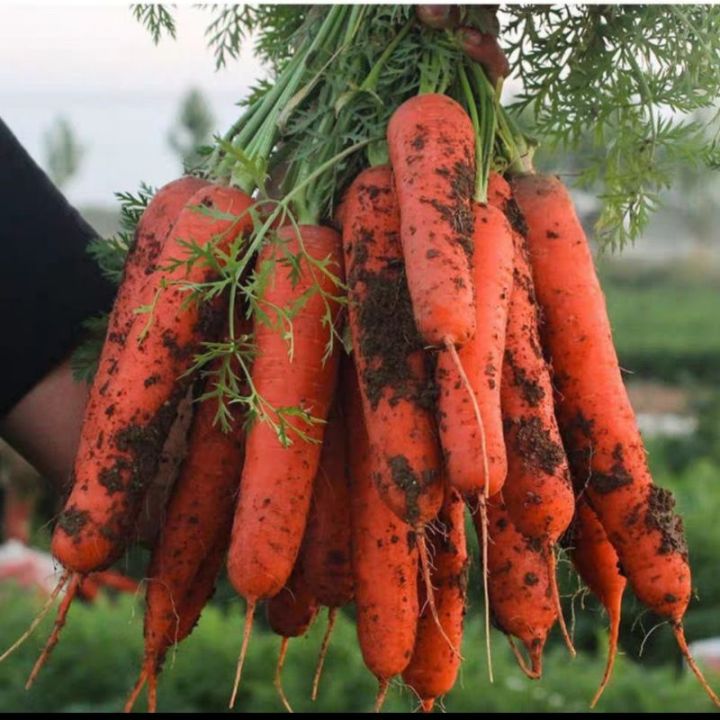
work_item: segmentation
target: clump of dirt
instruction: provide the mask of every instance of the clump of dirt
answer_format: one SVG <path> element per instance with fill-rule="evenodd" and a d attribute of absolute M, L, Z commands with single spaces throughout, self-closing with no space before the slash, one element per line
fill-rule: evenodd
<path fill-rule="evenodd" d="M 523 399 L 532 407 L 537 407 L 545 396 L 545 391 L 540 385 L 538 381 L 530 377 L 524 368 L 518 365 L 515 361 L 514 353 L 510 350 L 505 350 L 504 359 L 511 372 L 512 384 L 519 388 Z"/>
<path fill-rule="evenodd" d="M 523 462 L 531 468 L 539 469 L 549 475 L 554 474 L 558 467 L 562 464 L 565 457 L 563 449 L 559 444 L 553 441 L 548 430 L 544 427 L 540 418 L 536 417 L 524 418 L 510 422 L 511 435 L 518 455 L 523 458 Z"/>
<path fill-rule="evenodd" d="M 512 228 L 518 233 L 524 237 L 527 237 L 528 231 L 528 227 L 523 214 L 514 198 L 510 197 L 505 204 L 505 213 L 509 221 Z"/>
<path fill-rule="evenodd" d="M 418 521 L 420 512 L 419 509 L 418 500 L 422 489 L 422 485 L 419 478 L 404 455 L 397 455 L 388 459 L 388 463 L 391 473 L 392 483 L 403 492 L 406 500 L 406 509 L 407 515 L 405 519 L 411 525 L 415 525 Z"/>
<path fill-rule="evenodd" d="M 85 510 L 79 510 L 76 506 L 71 506 L 63 511 L 58 518 L 57 522 L 57 526 L 61 528 L 70 538 L 75 538 L 81 531 L 89 521 L 89 513 Z"/>
<path fill-rule="evenodd" d="M 671 492 L 653 485 L 648 496 L 648 508 L 645 518 L 646 527 L 651 530 L 658 530 L 661 534 L 661 542 L 658 552 L 662 554 L 679 553 L 686 562 L 688 558 L 688 551 L 682 519 L 674 512 L 675 500 Z"/>
<path fill-rule="evenodd" d="M 413 353 L 422 352 L 423 344 L 415 323 L 402 259 L 390 260 L 384 269 L 373 273 L 364 267 L 368 256 L 367 243 L 372 241 L 372 234 L 364 230 L 354 245 L 354 262 L 350 279 L 351 291 L 360 283 L 364 284 L 365 295 L 359 306 L 358 322 L 360 338 L 360 350 L 367 363 L 363 376 L 367 396 L 374 409 L 385 392 L 392 407 L 402 400 L 410 400 L 425 408 L 434 402 L 436 391 L 429 383 L 424 385 L 420 383 L 410 361 Z"/>
<path fill-rule="evenodd" d="M 534 573 L 528 571 L 524 576 L 524 584 L 531 587 L 538 584 L 539 580 L 538 576 Z"/>
<path fill-rule="evenodd" d="M 633 478 L 624 465 L 624 458 L 622 445 L 618 442 L 614 448 L 612 453 L 613 463 L 609 472 L 600 472 L 593 468 L 591 474 L 589 482 L 592 489 L 601 494 L 607 494 L 625 486 L 632 484 Z"/>

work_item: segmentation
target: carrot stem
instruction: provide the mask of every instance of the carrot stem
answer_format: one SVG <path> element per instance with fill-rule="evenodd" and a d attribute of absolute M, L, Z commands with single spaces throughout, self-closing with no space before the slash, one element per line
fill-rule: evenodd
<path fill-rule="evenodd" d="M 379 681 L 378 693 L 377 693 L 373 710 L 374 713 L 380 713 L 386 698 L 389 687 L 389 681 L 386 679 L 384 679 Z"/>
<path fill-rule="evenodd" d="M 479 504 L 478 509 L 481 519 L 481 545 L 483 576 L 484 612 L 484 616 L 486 648 L 486 652 L 488 664 L 488 674 L 490 683 L 494 683 L 493 667 L 492 662 L 491 637 L 490 632 L 491 628 L 488 574 L 488 522 L 486 501 L 484 496 L 480 495 L 478 499 Z"/>
<path fill-rule="evenodd" d="M 672 625 L 674 634 L 679 647 L 686 661 L 708 696 L 715 706 L 720 707 L 720 699 L 709 685 L 701 670 L 697 665 L 693 657 L 688 648 L 682 625 L 679 621 L 678 623 Z"/>
<path fill-rule="evenodd" d="M 321 678 L 324 662 L 326 657 L 337 616 L 337 607 L 331 607 L 328 611 L 328 621 L 326 630 L 323 639 L 320 650 L 312 687 L 311 698 L 313 702 L 317 699 L 319 684 Z"/>
<path fill-rule="evenodd" d="M 621 610 L 621 595 L 614 604 L 615 606 L 608 609 L 609 617 L 610 621 L 608 657 L 604 674 L 600 685 L 590 704 L 590 708 L 594 709 L 605 689 L 611 677 L 617 653 L 620 624 Z"/>
<path fill-rule="evenodd" d="M 507 638 L 511 649 L 522 672 L 530 679 L 539 679 L 540 674 L 536 668 L 534 658 L 533 661 L 533 665 L 532 670 L 527 664 L 524 657 L 515 643 L 513 637 L 507 634 Z"/>
<path fill-rule="evenodd" d="M 427 542 L 424 530 L 417 533 L 418 545 L 418 549 L 421 571 L 426 592 L 426 601 L 430 609 L 431 614 L 440 634 L 445 640 L 452 651 L 457 657 L 461 658 L 459 649 L 455 647 L 442 626 L 437 610 L 434 597 L 434 589 L 432 584 L 430 559 L 427 550 Z"/>
<path fill-rule="evenodd" d="M 550 585 L 550 591 L 553 597 L 557 612 L 559 626 L 564 640 L 572 658 L 576 656 L 576 652 L 565 622 L 562 605 L 560 599 L 556 576 L 556 566 L 555 555 L 552 547 L 547 547 L 548 565 L 548 577 Z"/>
<path fill-rule="evenodd" d="M 70 576 L 70 571 L 65 571 L 58 581 L 56 586 L 51 593 L 46 602 L 28 628 L 0 657 L 0 662 L 4 661 L 9 656 L 24 643 L 42 621 L 49 611 L 54 601 L 57 597 Z"/>
<path fill-rule="evenodd" d="M 274 679 L 274 684 L 282 703 L 289 714 L 294 712 L 285 694 L 282 684 L 282 672 L 289 644 L 289 637 L 284 636 L 281 640 L 280 648 L 276 668 Z"/>
<path fill-rule="evenodd" d="M 235 703 L 240 683 L 244 663 L 248 647 L 253 625 L 254 615 L 256 607 L 256 600 L 248 601 L 244 625 L 242 645 L 238 659 L 233 687 L 229 705 L 230 709 L 234 708 Z"/>
<path fill-rule="evenodd" d="M 58 610 L 53 629 L 48 639 L 29 676 L 25 686 L 25 690 L 29 690 L 40 671 L 47 661 L 52 651 L 57 644 L 59 640 L 60 633 L 65 624 L 70 607 L 77 593 L 78 588 L 81 581 L 81 577 L 78 573 L 74 573 Z"/>
<path fill-rule="evenodd" d="M 132 710 L 147 680 L 149 671 L 149 665 L 147 659 L 144 663 L 140 673 L 136 682 L 128 697 L 123 709 L 123 713 L 130 713 Z"/>

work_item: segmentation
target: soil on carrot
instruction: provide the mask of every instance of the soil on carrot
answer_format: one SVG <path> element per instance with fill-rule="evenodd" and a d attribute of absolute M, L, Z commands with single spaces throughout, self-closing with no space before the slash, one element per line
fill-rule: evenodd
<path fill-rule="evenodd" d="M 682 520 L 674 511 L 675 505 L 675 499 L 670 491 L 656 486 L 651 486 L 648 499 L 648 508 L 645 518 L 646 528 L 653 530 L 658 530 L 661 534 L 661 545 L 657 551 L 661 554 L 679 553 L 687 562 L 688 550 Z"/>
<path fill-rule="evenodd" d="M 510 350 L 505 350 L 504 359 L 511 372 L 512 384 L 519 388 L 522 396 L 526 403 L 532 407 L 536 407 L 545 396 L 545 392 L 536 379 L 529 377 L 525 369 L 515 363 L 515 358 L 514 353 Z"/>
<path fill-rule="evenodd" d="M 624 462 L 624 455 L 622 445 L 618 442 L 612 451 L 613 464 L 608 472 L 600 472 L 593 467 L 589 481 L 591 488 L 595 491 L 601 494 L 607 494 L 616 490 L 621 487 L 632 484 L 633 478 L 626 468 Z"/>
<path fill-rule="evenodd" d="M 367 244 L 374 242 L 373 233 L 362 229 L 353 245 L 354 259 L 353 270 L 349 279 L 351 291 L 361 282 L 365 287 L 365 297 L 360 305 L 359 320 L 361 353 L 368 363 L 363 373 L 368 399 L 374 409 L 385 394 L 392 407 L 402 400 L 410 400 L 425 408 L 434 398 L 433 389 L 419 382 L 410 362 L 412 353 L 422 352 L 422 340 L 416 327 L 403 264 L 401 259 L 389 260 L 386 267 L 378 272 L 369 272 L 365 267 L 368 257 Z"/>
<path fill-rule="evenodd" d="M 510 198 L 506 200 L 504 211 L 509 221 L 512 228 L 523 237 L 527 237 L 528 231 L 528 227 L 523 214 L 514 198 Z"/>
<path fill-rule="evenodd" d="M 549 475 L 555 474 L 556 469 L 563 463 L 564 453 L 562 447 L 551 439 L 549 431 L 544 427 L 540 418 L 534 417 L 523 417 L 517 420 L 508 421 L 506 430 L 507 436 L 515 446 L 519 457 L 523 458 L 524 463 L 534 469 L 539 469 Z"/>
<path fill-rule="evenodd" d="M 80 533 L 89 520 L 89 515 L 88 511 L 78 509 L 73 505 L 62 512 L 58 517 L 57 524 L 69 537 L 74 538 Z"/>
<path fill-rule="evenodd" d="M 407 458 L 403 455 L 397 455 L 388 459 L 393 484 L 403 492 L 407 504 L 406 517 L 408 524 L 415 525 L 419 519 L 420 511 L 418 500 L 424 488 L 433 483 L 437 474 L 434 470 L 426 470 L 419 474 L 414 472 Z"/>

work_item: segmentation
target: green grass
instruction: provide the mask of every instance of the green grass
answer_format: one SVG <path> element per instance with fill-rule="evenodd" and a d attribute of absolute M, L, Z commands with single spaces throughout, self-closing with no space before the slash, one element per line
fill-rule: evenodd
<path fill-rule="evenodd" d="M 716 273 L 683 266 L 669 266 L 661 269 L 630 267 L 623 267 L 625 261 L 613 262 L 606 260 L 600 263 L 601 279 L 606 296 L 616 347 L 623 367 L 646 379 L 653 378 L 673 382 L 683 381 L 693 378 L 708 382 L 720 380 L 720 315 L 717 311 L 720 301 L 720 279 Z"/>

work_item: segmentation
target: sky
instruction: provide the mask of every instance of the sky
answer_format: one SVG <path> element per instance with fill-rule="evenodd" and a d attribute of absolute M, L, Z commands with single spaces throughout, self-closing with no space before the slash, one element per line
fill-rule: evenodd
<path fill-rule="evenodd" d="M 59 115 L 69 119 L 85 152 L 79 175 L 64 189 L 70 200 L 78 204 L 113 204 L 113 192 L 135 190 L 142 180 L 157 186 L 175 177 L 181 170 L 177 157 L 168 146 L 167 136 L 184 94 L 192 87 L 199 87 L 207 98 L 219 132 L 230 126 L 241 112 L 234 104 L 245 95 L 250 84 L 264 71 L 248 49 L 240 60 L 217 72 L 203 35 L 210 13 L 199 8 L 185 7 L 177 8 L 178 39 L 165 38 L 155 47 L 147 30 L 133 18 L 128 5 L 73 5 L 55 6 L 1 3 L 0 8 L 0 115 L 42 167 L 45 161 L 43 135 Z"/>

